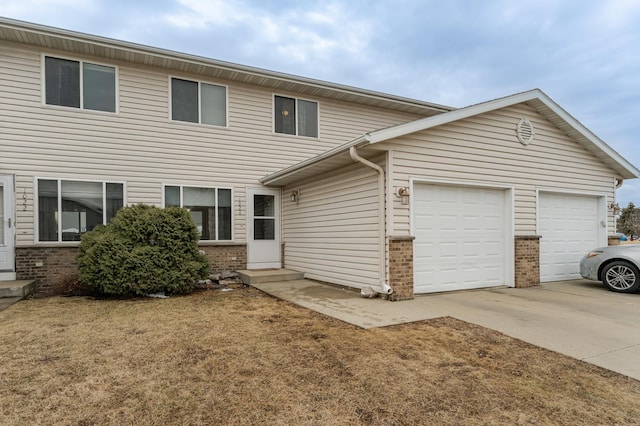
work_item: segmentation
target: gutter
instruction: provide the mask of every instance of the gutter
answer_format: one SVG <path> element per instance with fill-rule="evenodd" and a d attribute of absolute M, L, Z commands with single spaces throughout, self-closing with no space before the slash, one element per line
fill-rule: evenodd
<path fill-rule="evenodd" d="M 379 270 L 380 283 L 378 292 L 384 294 L 391 294 L 394 290 L 386 283 L 386 254 L 385 203 L 385 179 L 384 170 L 380 166 L 365 159 L 359 156 L 357 152 L 357 147 L 354 145 L 349 148 L 350 157 L 353 161 L 361 163 L 366 166 L 375 170 L 378 174 L 379 223 L 379 228 L 378 232 L 379 236 Z"/>

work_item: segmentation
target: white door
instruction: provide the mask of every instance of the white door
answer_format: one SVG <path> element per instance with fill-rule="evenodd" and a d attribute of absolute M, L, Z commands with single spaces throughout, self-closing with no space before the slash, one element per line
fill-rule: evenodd
<path fill-rule="evenodd" d="M 5 175 L 0 175 L 0 273 L 0 279 L 15 279 L 14 264 L 15 264 L 14 249 L 15 222 L 14 213 L 14 191 L 13 176 Z"/>
<path fill-rule="evenodd" d="M 544 282 L 564 280 L 579 279 L 579 261 L 586 252 L 594 248 L 607 245 L 606 228 L 606 218 L 604 197 L 568 194 L 540 192 L 538 204 L 538 233 L 541 237 L 540 242 L 540 280 Z"/>
<path fill-rule="evenodd" d="M 262 189 L 247 189 L 247 233 L 247 243 L 247 265 L 248 269 L 281 268 L 280 223 L 280 190 Z"/>
<path fill-rule="evenodd" d="M 499 189 L 427 184 L 416 184 L 413 189 L 412 224 L 414 237 L 414 293 L 424 293 L 496 286 L 512 284 L 509 278 L 509 264 L 512 256 L 508 246 L 511 235 L 509 224 L 511 216 L 507 207 L 507 190 Z"/>

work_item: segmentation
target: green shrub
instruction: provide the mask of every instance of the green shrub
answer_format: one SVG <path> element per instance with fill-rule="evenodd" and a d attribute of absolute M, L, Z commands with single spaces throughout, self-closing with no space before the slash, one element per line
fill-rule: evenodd
<path fill-rule="evenodd" d="M 120 210 L 109 225 L 99 226 L 83 235 L 77 259 L 80 271 L 80 280 L 102 293 L 112 295 L 141 295 L 159 292 L 164 292 L 172 294 L 189 292 L 194 290 L 196 282 L 207 275 L 209 267 L 206 257 L 198 252 L 199 231 L 186 209 L 174 207 L 162 209 L 142 204 L 131 207 L 126 207 Z"/>

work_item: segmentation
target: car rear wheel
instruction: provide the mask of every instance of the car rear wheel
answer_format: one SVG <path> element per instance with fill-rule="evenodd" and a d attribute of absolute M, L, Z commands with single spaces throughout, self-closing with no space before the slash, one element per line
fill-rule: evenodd
<path fill-rule="evenodd" d="M 636 293 L 640 288 L 640 272 L 633 264 L 623 261 L 616 261 L 608 265 L 603 272 L 602 277 L 603 282 L 608 289 L 615 292 L 630 293 Z"/>

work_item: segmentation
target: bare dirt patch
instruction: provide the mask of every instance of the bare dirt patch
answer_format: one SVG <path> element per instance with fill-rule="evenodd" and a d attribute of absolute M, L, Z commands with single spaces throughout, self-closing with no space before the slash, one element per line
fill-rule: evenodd
<path fill-rule="evenodd" d="M 448 318 L 366 331 L 270 297 L 254 289 L 237 289 L 231 292 L 203 291 L 190 296 L 166 299 L 96 300 L 85 298 L 54 298 L 23 301 L 0 313 L 0 424 L 138 425 L 249 424 L 383 424 L 388 425 L 441 424 L 597 424 L 640 425 L 640 382 L 540 348 L 486 329 Z"/>

